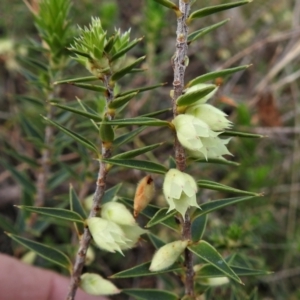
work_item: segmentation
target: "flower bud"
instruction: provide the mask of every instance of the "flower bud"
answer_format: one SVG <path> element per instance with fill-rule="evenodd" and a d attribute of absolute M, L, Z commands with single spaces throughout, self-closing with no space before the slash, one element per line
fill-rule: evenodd
<path fill-rule="evenodd" d="M 218 131 L 222 131 L 231 127 L 232 127 L 232 122 L 228 121 L 226 117 L 227 115 L 222 111 L 209 104 L 197 104 L 199 105 L 195 105 L 188 107 L 185 113 L 189 115 L 191 115 L 202 121 L 203 121 L 209 126 L 211 130 Z"/>
<path fill-rule="evenodd" d="M 166 269 L 172 265 L 174 264 L 174 263 L 178 258 L 187 246 L 188 245 L 188 241 L 186 240 L 184 241 L 177 241 L 170 243 L 167 244 L 159 249 L 158 250 L 155 254 L 152 260 L 149 270 L 153 272 L 158 271 L 160 271 Z"/>
<path fill-rule="evenodd" d="M 199 207 L 196 200 L 197 186 L 196 182 L 193 177 L 176 169 L 171 169 L 166 173 L 163 185 L 163 192 L 165 196 L 166 200 L 170 206 L 168 212 L 175 209 L 181 214 L 183 218 L 185 218 L 185 214 L 188 208 L 191 206 Z"/>
<path fill-rule="evenodd" d="M 86 253 L 85 264 L 87 266 L 89 266 L 95 259 L 95 253 L 92 247 L 90 246 L 87 251 Z"/>
<path fill-rule="evenodd" d="M 81 276 L 80 287 L 88 294 L 97 296 L 100 295 L 110 295 L 117 294 L 121 292 L 114 284 L 107 280 L 101 277 L 100 275 L 92 273 L 86 273 Z"/>
<path fill-rule="evenodd" d="M 200 280 L 201 284 L 211 286 L 219 286 L 229 283 L 229 281 L 228 277 L 212 277 L 214 278 L 210 278 L 202 279 Z"/>
<path fill-rule="evenodd" d="M 147 175 L 140 181 L 137 187 L 134 199 L 134 217 L 136 218 L 141 211 L 147 206 L 154 196 L 155 192 L 155 187 L 154 182 L 151 176 Z"/>
<path fill-rule="evenodd" d="M 111 221 L 119 225 L 133 225 L 135 224 L 135 220 L 132 215 L 130 211 L 126 208 L 126 206 L 121 203 L 115 202 L 108 202 L 103 205 L 101 211 L 101 217 L 106 220 Z"/>

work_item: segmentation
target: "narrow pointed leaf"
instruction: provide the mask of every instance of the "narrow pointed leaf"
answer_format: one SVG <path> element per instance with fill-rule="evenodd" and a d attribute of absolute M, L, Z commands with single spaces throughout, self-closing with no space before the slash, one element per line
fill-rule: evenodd
<path fill-rule="evenodd" d="M 103 86 L 97 85 L 88 84 L 82 83 L 71 82 L 70 84 L 71 84 L 80 88 L 81 88 L 94 91 L 97 92 L 106 92 L 107 90 L 107 88 Z"/>
<path fill-rule="evenodd" d="M 31 240 L 12 234 L 8 233 L 6 234 L 10 237 L 15 241 L 27 248 L 33 251 L 45 259 L 55 264 L 65 268 L 69 271 L 71 271 L 72 265 L 71 261 L 70 260 L 65 254 L 60 251 L 56 250 L 56 249 L 46 245 L 32 241 Z"/>
<path fill-rule="evenodd" d="M 14 233 L 14 234 L 17 233 L 17 229 L 14 226 L 14 225 L 10 219 L 9 219 L 5 216 L 1 214 L 0 215 L 0 229 L 1 227 L 4 231 Z"/>
<path fill-rule="evenodd" d="M 85 212 L 77 195 L 72 185 L 70 185 L 69 194 L 70 209 L 71 211 L 77 213 L 84 221 L 87 217 L 86 212 Z M 83 234 L 84 230 L 84 224 L 78 222 L 74 222 L 74 226 L 79 237 L 80 236 Z"/>
<path fill-rule="evenodd" d="M 239 166 L 240 164 L 236 162 L 224 159 L 210 158 L 209 157 L 207 161 L 205 158 L 197 159 L 190 158 L 188 159 L 196 162 L 205 163 L 210 163 L 219 164 L 235 166 Z"/>
<path fill-rule="evenodd" d="M 158 119 L 146 117 L 136 117 L 138 118 L 122 119 L 116 119 L 109 121 L 104 121 L 102 122 L 103 124 L 118 125 L 128 126 L 135 125 L 157 126 L 169 126 L 169 122 Z"/>
<path fill-rule="evenodd" d="M 199 38 L 220 27 L 229 21 L 231 20 L 229 19 L 227 19 L 225 20 L 215 24 L 201 29 L 191 33 L 191 34 L 188 35 L 188 44 L 190 44 L 197 39 L 199 39 Z"/>
<path fill-rule="evenodd" d="M 155 117 L 163 113 L 170 112 L 173 110 L 170 108 L 166 108 L 168 109 L 164 109 L 152 112 L 145 114 L 139 116 L 141 117 Z"/>
<path fill-rule="evenodd" d="M 199 18 L 201 18 L 218 12 L 226 10 L 243 5 L 247 4 L 253 0 L 247 0 L 245 1 L 241 1 L 228 3 L 215 6 L 206 7 L 202 9 L 197 10 L 191 13 L 188 19 L 187 18 L 187 22 L 189 22 L 194 19 Z"/>
<path fill-rule="evenodd" d="M 196 210 L 193 215 L 192 218 L 195 218 L 202 215 L 207 214 L 213 211 L 215 211 L 227 206 L 241 202 L 247 201 L 259 197 L 253 196 L 246 196 L 242 197 L 237 197 L 224 199 L 216 200 L 204 203 L 205 204 L 201 205 L 201 209 L 196 209 Z"/>
<path fill-rule="evenodd" d="M 128 160 L 114 159 L 103 159 L 102 161 L 110 164 L 123 167 L 128 168 L 136 169 L 146 171 L 151 173 L 164 174 L 167 172 L 167 167 L 166 169 L 164 165 L 159 164 L 149 161 L 138 160 L 134 160 L 126 159 Z"/>
<path fill-rule="evenodd" d="M 44 104 L 42 100 L 40 99 L 29 96 L 26 96 L 16 95 L 16 98 L 21 101 L 26 101 L 31 102 L 31 103 L 40 107 L 40 106 L 44 106 Z"/>
<path fill-rule="evenodd" d="M 163 225 L 177 232 L 181 230 L 181 226 L 180 223 L 175 221 L 175 217 L 176 211 L 170 213 L 168 218 L 162 221 L 162 225 Z M 154 205 L 149 204 L 149 205 L 140 213 L 149 219 L 151 219 L 160 209 L 160 208 Z M 127 206 L 133 208 L 133 200 L 122 197 L 123 198 L 119 198 L 121 202 L 122 202 Z"/>
<path fill-rule="evenodd" d="M 54 85 L 70 83 L 81 83 L 93 81 L 98 80 L 99 79 L 95 76 L 88 76 L 86 77 L 74 78 L 66 79 L 54 82 Z"/>
<path fill-rule="evenodd" d="M 36 190 L 35 186 L 34 185 L 31 180 L 27 177 L 27 175 L 19 171 L 4 160 L 2 159 L 0 159 L 0 163 L 4 168 L 5 169 L 9 171 L 14 179 L 21 185 L 24 190 L 28 191 L 29 194 L 34 194 Z"/>
<path fill-rule="evenodd" d="M 153 0 L 156 2 L 168 8 L 175 10 L 179 10 L 178 6 L 174 3 L 172 1 L 166 0 Z"/>
<path fill-rule="evenodd" d="M 242 195 L 256 196 L 260 196 L 260 194 L 248 191 L 241 190 L 233 188 L 229 186 L 224 185 L 213 181 L 205 180 L 199 180 L 197 183 L 199 187 L 208 189 L 212 190 L 228 192 L 241 194 Z"/>
<path fill-rule="evenodd" d="M 206 214 L 198 217 L 193 220 L 191 229 L 192 239 L 194 242 L 198 242 L 202 237 L 205 231 L 208 217 L 208 215 Z"/>
<path fill-rule="evenodd" d="M 189 92 L 178 97 L 177 101 L 177 105 L 180 106 L 184 106 L 191 105 L 196 102 L 200 99 L 204 97 L 214 90 L 217 87 L 214 85 L 209 85 L 192 92 Z"/>
<path fill-rule="evenodd" d="M 109 277 L 112 278 L 131 278 L 145 276 L 151 276 L 164 273 L 178 271 L 182 270 L 182 266 L 181 265 L 177 263 L 173 264 L 170 268 L 160 271 L 156 272 L 151 272 L 150 273 L 149 268 L 151 264 L 151 261 L 139 265 L 129 269 L 122 271 L 111 276 Z"/>
<path fill-rule="evenodd" d="M 119 58 L 125 54 L 136 45 L 144 38 L 138 38 L 140 39 L 135 39 L 135 40 L 128 44 L 129 45 L 123 48 L 118 52 L 113 55 L 110 59 L 110 62 L 112 62 Z"/>
<path fill-rule="evenodd" d="M 59 208 L 37 207 L 33 206 L 24 206 L 22 205 L 17 207 L 23 210 L 28 211 L 42 215 L 55 218 L 73 222 L 80 223 L 84 223 L 84 219 L 77 213 L 76 212 L 65 209 Z"/>
<path fill-rule="evenodd" d="M 121 107 L 131 100 L 133 98 L 138 94 L 138 92 L 135 92 L 128 94 L 124 96 L 115 98 L 113 101 L 109 103 L 108 107 L 112 109 L 116 109 Z"/>
<path fill-rule="evenodd" d="M 111 80 L 114 81 L 116 81 L 120 79 L 127 74 L 136 66 L 142 62 L 146 57 L 147 56 L 144 56 L 139 58 L 129 65 L 117 71 L 111 76 Z"/>
<path fill-rule="evenodd" d="M 224 273 L 212 265 L 208 264 L 206 264 L 195 274 L 196 278 L 206 278 L 223 277 Z M 230 266 L 230 267 L 234 272 L 236 275 L 241 276 L 254 276 L 267 275 L 273 272 L 266 271 L 262 270 L 257 270 L 239 267 L 231 265 Z"/>
<path fill-rule="evenodd" d="M 116 196 L 122 185 L 122 183 L 120 183 L 116 185 L 105 191 L 105 193 L 102 199 L 101 203 L 104 204 L 110 201 Z"/>
<path fill-rule="evenodd" d="M 165 245 L 166 243 L 163 241 L 158 237 L 152 233 L 150 232 L 148 232 L 148 236 L 153 245 L 156 249 L 158 249 Z"/>
<path fill-rule="evenodd" d="M 81 56 L 91 59 L 89 60 L 93 60 L 93 58 L 87 53 L 80 51 L 77 50 L 73 48 L 67 48 L 69 51 L 74 53 L 80 56 Z"/>
<path fill-rule="evenodd" d="M 147 91 L 163 86 L 167 84 L 168 83 L 162 83 L 160 84 L 149 86 L 139 88 L 127 91 L 120 94 L 117 94 L 116 97 L 119 97 L 124 96 L 130 93 L 136 92 L 141 93 Z"/>
<path fill-rule="evenodd" d="M 54 102 L 51 102 L 51 104 L 64 110 L 69 111 L 71 112 L 82 116 L 93 120 L 98 122 L 103 120 L 102 119 L 99 115 L 98 115 L 91 113 L 78 109 L 68 106 L 59 104 Z"/>
<path fill-rule="evenodd" d="M 72 131 L 57 123 L 56 122 L 44 117 L 44 119 L 71 137 L 75 140 L 83 145 L 89 149 L 93 151 L 97 154 L 99 154 L 99 153 L 95 145 L 83 137 Z"/>
<path fill-rule="evenodd" d="M 142 300 L 147 300 L 151 299 L 160 300 L 178 300 L 179 298 L 178 296 L 174 294 L 163 290 L 153 289 L 122 289 L 122 293 L 135 297 L 135 299 Z"/>
<path fill-rule="evenodd" d="M 174 216 L 176 213 L 176 211 L 173 211 L 168 214 L 167 215 L 168 208 L 161 208 L 151 219 L 147 224 L 147 225 L 144 227 L 149 228 L 157 224 L 161 223 L 165 220 L 171 218 L 169 217 L 174 217 Z"/>
<path fill-rule="evenodd" d="M 147 146 L 137 149 L 132 150 L 122 153 L 116 155 L 111 158 L 113 159 L 126 159 L 133 158 L 139 155 L 146 153 L 155 149 L 162 145 L 164 143 L 159 143 L 155 144 Z"/>
<path fill-rule="evenodd" d="M 246 65 L 242 66 L 218 71 L 211 72 L 200 76 L 190 81 L 187 85 L 187 87 L 189 87 L 212 80 L 216 79 L 220 77 L 224 77 L 231 74 L 244 70 L 251 66 L 252 65 Z"/>
<path fill-rule="evenodd" d="M 188 246 L 188 249 L 197 256 L 215 267 L 222 272 L 223 272 L 224 276 L 230 277 L 232 279 L 237 282 L 242 284 L 241 280 L 240 279 L 229 266 L 226 262 L 214 247 L 205 241 L 204 242 L 203 240 L 198 243 L 194 245 Z"/>
<path fill-rule="evenodd" d="M 116 138 L 113 142 L 113 146 L 116 148 L 120 147 L 120 146 L 129 142 L 133 140 L 137 135 L 143 131 L 146 127 L 140 127 L 134 130 L 124 134 Z"/>
<path fill-rule="evenodd" d="M 19 57 L 20 60 L 34 67 L 39 69 L 44 72 L 48 72 L 48 70 L 47 65 L 44 64 L 39 61 L 32 58 L 27 57 L 25 58 Z"/>
<path fill-rule="evenodd" d="M 249 133 L 234 131 L 226 131 L 222 132 L 219 136 L 232 136 L 236 137 L 251 138 L 264 138 L 265 136 L 258 134 Z"/>
<path fill-rule="evenodd" d="M 77 194 L 74 189 L 72 185 L 70 185 L 69 194 L 69 199 L 71 212 L 72 211 L 76 213 L 84 220 L 87 218 L 86 212 L 84 210 L 79 199 Z"/>

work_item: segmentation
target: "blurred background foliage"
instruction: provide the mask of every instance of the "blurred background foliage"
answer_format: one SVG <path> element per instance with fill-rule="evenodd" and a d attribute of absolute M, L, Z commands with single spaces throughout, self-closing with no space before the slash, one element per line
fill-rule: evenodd
<path fill-rule="evenodd" d="M 212 101 L 227 113 L 237 129 L 263 134 L 265 138 L 257 140 L 233 138 L 228 148 L 234 156 L 232 160 L 240 163 L 240 167 L 205 164 L 188 166 L 198 179 L 214 180 L 237 188 L 264 193 L 264 197 L 228 208 L 209 216 L 207 229 L 204 238 L 226 253 L 235 253 L 241 265 L 273 271 L 270 276 L 244 279 L 245 287 L 233 287 L 234 293 L 226 287 L 211 288 L 207 299 L 246 299 L 256 285 L 259 299 L 300 299 L 300 221 L 299 217 L 300 165 L 299 147 L 300 119 L 299 99 L 300 95 L 300 1 L 256 0 L 251 4 L 202 19 L 191 24 L 191 32 L 200 28 L 230 18 L 228 23 L 191 45 L 189 49 L 190 60 L 186 75 L 187 81 L 201 74 L 218 69 L 248 64 L 253 64 L 250 68 L 218 82 L 220 89 Z M 43 139 L 43 124 L 40 115 L 45 115 L 45 106 L 20 96 L 39 97 L 39 91 L 28 83 L 29 73 L 35 71 L 29 66 L 24 64 L 24 58 L 33 55 L 43 61 L 42 55 L 31 48 L 28 39 L 39 40 L 31 14 L 23 2 L 15 0 L 1 0 L 0 5 L 0 143 L 1 150 L 0 167 L 0 218 L 10 226 L 10 220 L 19 224 L 19 229 L 25 226 L 12 204 L 31 203 L 35 192 L 34 184 L 41 150 L 37 141 Z M 170 107 L 169 91 L 172 85 L 172 71 L 170 59 L 174 52 L 176 23 L 173 13 L 149 0 L 114 1 L 74 0 L 70 15 L 76 37 L 76 24 L 83 26 L 89 24 L 91 16 L 100 17 L 104 28 L 110 32 L 119 27 L 125 30 L 131 27 L 131 36 L 135 38 L 145 36 L 143 42 L 130 53 L 135 57 L 147 54 L 143 67 L 148 71 L 122 79 L 122 90 L 162 82 L 169 82 L 165 87 L 144 94 L 129 104 L 126 114 L 132 116 Z M 52 147 L 51 171 L 47 186 L 46 206 L 67 206 L 69 183 L 72 183 L 80 199 L 86 199 L 93 192 L 97 169 L 97 163 L 88 151 L 60 132 L 56 132 Z M 121 256 L 99 252 L 89 270 L 101 272 L 105 277 L 151 258 L 153 252 L 143 240 L 138 247 L 127 253 L 125 262 Z M 37 223 L 30 233 L 38 240 L 57 245 L 70 253 L 76 248 L 76 241 L 70 246 L 71 228 L 64 223 L 54 226 L 39 227 L 42 223 Z M 99 112 L 103 111 L 104 102 L 96 93 L 80 90 L 70 85 L 63 85 L 58 95 L 71 105 L 77 106 L 76 96 Z M 66 127 L 80 130 L 81 134 L 94 142 L 98 140 L 98 134 L 85 119 L 59 110 L 55 118 Z M 139 171 L 118 171 L 118 177 L 111 172 L 108 181 L 109 188 L 124 180 L 121 194 L 132 198 L 137 181 L 145 174 Z M 152 128 L 146 130 L 130 144 L 135 147 L 167 140 L 168 131 L 160 128 Z M 138 278 L 134 280 L 116 282 L 121 287 L 154 287 L 162 284 L 157 278 Z M 172 144 L 166 144 L 147 158 L 167 164 L 172 151 Z M 19 246 L 13 245 L 1 234 L 1 251 L 10 253 L 13 249 L 15 256 L 22 258 L 26 251 Z M 199 202 L 234 196 L 228 194 L 202 190 L 199 194 Z M 81 67 L 71 61 L 62 78 L 78 75 L 87 75 Z M 224 0 L 195 1 L 194 6 L 199 7 L 228 2 Z M 155 176 L 157 187 L 157 203 L 164 201 L 160 191 L 163 178 Z M 173 278 L 169 278 L 163 285 L 172 289 L 179 283 Z M 170 239 L 168 231 L 160 230 L 159 235 L 166 240 Z M 50 267 L 49 263 L 37 258 L 35 264 Z M 119 151 L 130 150 L 127 144 Z M 117 295 L 114 299 L 125 299 Z M 169 118 L 167 113 L 161 117 Z"/>

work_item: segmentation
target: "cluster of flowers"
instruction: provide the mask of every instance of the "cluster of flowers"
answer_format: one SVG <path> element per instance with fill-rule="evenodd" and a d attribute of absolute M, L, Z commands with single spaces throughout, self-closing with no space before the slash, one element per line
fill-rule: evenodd
<path fill-rule="evenodd" d="M 116 202 L 108 202 L 102 206 L 101 213 L 101 217 L 97 217 L 89 218 L 86 221 L 94 241 L 100 248 L 105 250 L 109 252 L 114 252 L 119 251 L 123 256 L 122 250 L 130 249 L 137 243 L 141 235 L 147 232 L 147 231 L 139 227 L 130 211 L 123 204 Z"/>
<path fill-rule="evenodd" d="M 212 158 L 224 159 L 221 155 L 231 154 L 226 147 L 230 139 L 223 139 L 219 138 L 219 134 L 226 129 L 230 128 L 232 124 L 226 117 L 225 113 L 209 104 L 206 103 L 208 99 L 214 95 L 217 89 L 217 86 L 214 90 L 204 97 L 199 99 L 190 106 L 185 109 L 185 114 L 181 114 L 175 117 L 172 122 L 175 128 L 177 136 L 179 141 L 191 157 L 198 158 L 203 158 L 207 159 Z M 170 169 L 166 174 L 163 186 L 163 191 L 166 199 L 169 205 L 169 211 L 175 209 L 184 217 L 188 207 L 192 206 L 199 207 L 196 201 L 197 185 L 193 177 L 176 169 Z M 199 84 L 185 90 L 185 95 L 196 91 L 205 88 L 205 84 Z"/>

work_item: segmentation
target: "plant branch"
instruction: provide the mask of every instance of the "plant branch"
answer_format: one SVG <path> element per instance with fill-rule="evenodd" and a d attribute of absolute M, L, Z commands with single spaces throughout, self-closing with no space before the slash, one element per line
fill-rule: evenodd
<path fill-rule="evenodd" d="M 84 232 L 82 236 L 80 241 L 80 245 L 76 256 L 75 261 L 73 268 L 69 290 L 66 300 L 74 300 L 78 286 L 79 288 L 80 281 L 80 277 L 85 263 L 86 255 L 89 246 L 92 238 L 89 229 L 85 226 Z M 107 164 L 100 160 L 99 167 L 98 177 L 96 183 L 96 189 L 93 198 L 93 202 L 91 210 L 89 214 L 89 218 L 95 217 L 99 211 L 100 207 L 101 201 L 104 195 L 106 186 L 106 179 L 108 172 Z M 111 102 L 114 98 L 113 89 L 109 84 L 110 76 L 104 76 L 104 82 L 107 89 L 107 95 L 106 100 L 107 104 Z M 108 159 L 111 155 L 111 145 L 108 143 L 102 142 L 101 152 L 103 159 Z M 107 113 L 108 118 L 111 119 L 114 117 Z"/>
<path fill-rule="evenodd" d="M 182 14 L 181 16 L 177 18 L 176 43 L 176 50 L 174 55 L 172 58 L 172 64 L 174 71 L 174 76 L 173 87 L 174 91 L 173 98 L 173 113 L 174 119 L 178 114 L 176 102 L 177 98 L 182 95 L 184 87 L 184 78 L 186 66 L 186 62 L 188 46 L 187 43 L 188 31 L 188 27 L 186 24 L 186 20 L 189 14 L 190 6 L 189 1 L 183 1 L 179 0 L 179 8 Z M 193 281 L 194 274 L 193 267 L 193 256 L 191 252 L 186 248 L 185 253 L 186 279 L 185 280 L 185 294 L 187 295 L 194 296 Z M 177 169 L 184 172 L 186 165 L 186 161 L 185 152 L 175 133 L 175 140 L 174 145 L 175 157 Z M 184 219 L 181 220 L 183 230 L 182 231 L 182 240 L 191 240 L 191 225 L 189 213 L 187 212 Z"/>

